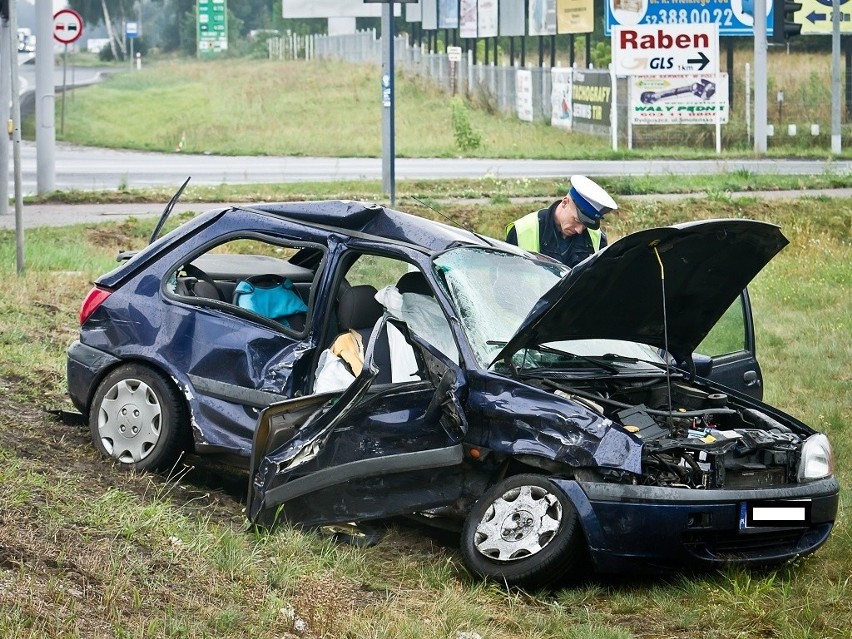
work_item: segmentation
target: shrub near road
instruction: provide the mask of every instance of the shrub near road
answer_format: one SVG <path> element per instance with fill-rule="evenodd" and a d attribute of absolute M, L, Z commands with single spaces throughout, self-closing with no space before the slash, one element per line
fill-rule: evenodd
<path fill-rule="evenodd" d="M 0 234 L 0 322 L 0 538 L 0 637 L 279 637 L 298 633 L 312 637 L 560 637 L 847 637 L 852 623 L 852 546 L 844 488 L 837 525 L 829 543 L 813 556 L 772 572 L 737 571 L 626 581 L 600 580 L 547 593 L 520 593 L 473 581 L 463 569 L 453 539 L 399 524 L 374 548 L 358 549 L 285 528 L 268 535 L 246 531 L 241 511 L 246 477 L 226 474 L 207 461 L 191 458 L 168 476 L 124 475 L 96 456 L 85 427 L 65 426 L 44 412 L 43 407 L 64 406 L 64 349 L 76 334 L 76 313 L 93 277 L 111 267 L 116 250 L 143 246 L 154 222 L 28 232 L 26 277 L 15 278 L 13 234 Z M 637 203 L 609 221 L 607 229 L 616 237 L 649 226 L 702 217 L 751 217 L 780 223 L 791 243 L 756 280 L 752 288 L 767 400 L 831 436 L 842 486 L 852 481 L 852 451 L 850 378 L 852 319 L 848 311 L 852 286 L 852 201 L 815 199 L 772 203 L 717 197 L 678 203 Z M 493 235 L 518 213 L 518 205 L 476 203 L 442 207 L 444 213 Z"/>

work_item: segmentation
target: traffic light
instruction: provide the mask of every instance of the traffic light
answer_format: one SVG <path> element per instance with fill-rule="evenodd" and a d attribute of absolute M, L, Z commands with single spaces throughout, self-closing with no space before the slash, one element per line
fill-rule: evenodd
<path fill-rule="evenodd" d="M 788 0 L 773 0 L 773 32 L 772 41 L 778 43 L 783 43 L 801 33 L 802 25 L 794 21 L 794 14 L 802 8 L 802 3 Z"/>
<path fill-rule="evenodd" d="M 4 22 L 9 20 L 9 0 L 0 0 L 0 17 Z"/>

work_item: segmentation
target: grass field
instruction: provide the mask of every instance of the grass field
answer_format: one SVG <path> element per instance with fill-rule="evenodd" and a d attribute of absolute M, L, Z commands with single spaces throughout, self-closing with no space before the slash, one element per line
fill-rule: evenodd
<path fill-rule="evenodd" d="M 284 527 L 271 534 L 247 532 L 241 510 L 246 480 L 195 457 L 167 476 L 122 474 L 97 457 L 84 428 L 62 425 L 42 409 L 69 406 L 64 395 L 64 349 L 76 335 L 76 313 L 93 277 L 113 267 L 116 250 L 142 247 L 155 221 L 28 231 L 28 269 L 21 279 L 14 276 L 14 235 L 0 232 L 0 444 L 0 636 L 22 638 L 61 637 L 387 637 L 624 639 L 653 637 L 768 638 L 774 639 L 847 638 L 852 624 L 852 540 L 847 487 L 852 479 L 852 312 L 852 199 L 813 198 L 768 202 L 752 198 L 732 198 L 721 189 L 696 199 L 633 202 L 606 224 L 612 238 L 646 227 L 705 217 L 746 217 L 778 222 L 791 242 L 751 286 L 767 400 L 831 436 L 843 488 L 838 523 L 828 544 L 816 554 L 776 570 L 759 572 L 732 569 L 704 574 L 671 574 L 659 579 L 637 578 L 597 579 L 553 591 L 524 593 L 473 580 L 464 570 L 452 538 L 397 524 L 375 548 L 354 548 Z M 516 190 L 506 185 L 504 191 L 485 186 L 487 200 L 449 202 L 422 188 L 441 215 L 497 236 L 506 222 L 534 206 L 509 203 Z M 404 207 L 429 218 L 438 214 L 412 200 Z M 538 196 L 554 192 L 550 183 L 526 194 Z"/>
<path fill-rule="evenodd" d="M 379 70 L 374 66 L 322 61 L 279 61 L 234 59 L 210 63 L 187 60 L 152 60 L 139 72 L 119 67 L 103 84 L 76 90 L 65 104 L 65 129 L 58 139 L 79 144 L 169 152 L 179 149 L 188 153 L 348 157 L 353 156 L 381 156 L 381 107 L 378 85 Z M 640 127 L 653 142 L 637 145 L 637 150 L 612 152 L 610 139 L 561 130 L 542 123 L 523 123 L 515 117 L 496 114 L 483 101 L 457 102 L 425 81 L 401 75 L 396 81 L 395 120 L 395 152 L 398 157 L 479 157 L 575 159 L 636 157 L 714 158 L 713 145 L 695 143 L 696 127 Z M 769 144 L 772 156 L 829 157 L 825 141 L 829 128 L 823 123 L 820 141 L 803 134 L 794 140 L 781 134 L 787 122 L 797 122 L 803 130 L 831 105 L 831 92 L 826 93 L 825 56 L 804 55 L 775 56 L 770 93 L 783 88 L 787 98 L 786 117 L 772 111 L 769 121 L 778 127 L 778 134 Z M 735 150 L 726 149 L 721 157 L 751 155 L 750 144 L 745 141 L 745 84 L 737 83 L 732 123 L 724 130 L 739 141 Z M 463 142 L 477 138 L 482 142 L 474 148 Z M 744 63 L 741 51 L 736 62 L 740 74 Z M 32 123 L 24 127 L 24 134 L 32 136 Z"/>

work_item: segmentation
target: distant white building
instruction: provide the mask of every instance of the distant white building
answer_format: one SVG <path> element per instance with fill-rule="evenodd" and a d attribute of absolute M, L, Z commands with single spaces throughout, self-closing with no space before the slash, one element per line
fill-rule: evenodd
<path fill-rule="evenodd" d="M 109 45 L 109 38 L 87 38 L 86 51 L 93 53 L 99 53 L 105 47 Z"/>

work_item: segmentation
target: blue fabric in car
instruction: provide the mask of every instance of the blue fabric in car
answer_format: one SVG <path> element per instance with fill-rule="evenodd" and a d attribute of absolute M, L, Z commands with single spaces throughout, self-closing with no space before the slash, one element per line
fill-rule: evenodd
<path fill-rule="evenodd" d="M 287 326 L 291 326 L 288 317 L 307 312 L 307 306 L 294 289 L 293 283 L 288 279 L 281 278 L 277 276 L 266 275 L 251 277 L 238 283 L 234 291 L 234 303 L 238 306 L 274 320 Z"/>

